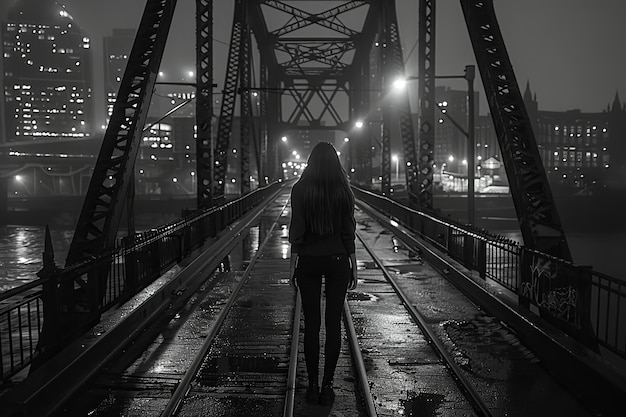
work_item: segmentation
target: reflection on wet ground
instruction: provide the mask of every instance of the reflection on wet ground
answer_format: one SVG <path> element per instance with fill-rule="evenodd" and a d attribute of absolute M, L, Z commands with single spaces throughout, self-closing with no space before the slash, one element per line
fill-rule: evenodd
<path fill-rule="evenodd" d="M 440 394 L 422 393 L 417 393 L 411 392 L 407 394 L 407 400 L 401 400 L 401 402 L 403 409 L 401 414 L 405 416 L 426 417 L 441 415 L 438 411 L 445 398 L 446 397 Z"/>
<path fill-rule="evenodd" d="M 364 293 L 362 292 L 352 291 L 347 294 L 347 299 L 350 301 L 377 301 L 378 297 L 372 294 Z"/>
<path fill-rule="evenodd" d="M 205 361 L 196 378 L 196 381 L 203 386 L 220 386 L 224 384 L 219 380 L 225 378 L 230 378 L 236 373 L 285 373 L 285 368 L 284 363 L 279 358 L 263 356 L 222 356 L 210 358 Z"/>
<path fill-rule="evenodd" d="M 42 255 L 44 248 L 45 227 L 35 226 L 0 226 L 0 293 L 37 279 L 36 273 L 42 268 Z M 58 266 L 62 266 L 74 231 L 66 230 L 50 230 L 55 254 L 55 259 Z"/>
<path fill-rule="evenodd" d="M 431 326 L 476 389 L 485 400 L 488 407 L 496 415 L 519 416 L 525 415 L 542 416 L 564 415 L 573 416 L 591 415 L 546 370 L 528 348 L 524 346 L 508 327 L 476 306 L 430 266 L 422 261 L 420 252 L 412 252 L 397 238 L 377 224 L 359 216 L 359 231 L 397 281 L 398 285 Z M 369 357 L 370 382 L 382 392 L 386 392 L 385 387 L 391 380 L 404 389 L 404 398 L 394 397 L 398 390 L 384 398 L 378 398 L 380 409 L 402 415 L 426 416 L 445 415 L 473 415 L 473 410 L 462 403 L 456 387 L 444 381 L 449 376 L 437 374 L 437 358 L 429 354 L 422 338 L 410 330 L 401 310 L 397 308 L 377 275 L 382 275 L 365 251 L 357 249 L 360 269 L 360 293 L 349 297 L 350 305 L 357 310 L 352 313 L 364 347 L 364 355 Z M 382 361 L 390 347 L 400 350 L 404 347 L 407 354 Z M 370 293 L 378 297 L 378 303 L 370 303 Z"/>

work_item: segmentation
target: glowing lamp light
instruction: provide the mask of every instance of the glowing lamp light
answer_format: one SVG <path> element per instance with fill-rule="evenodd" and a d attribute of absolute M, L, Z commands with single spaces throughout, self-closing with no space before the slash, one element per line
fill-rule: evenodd
<path fill-rule="evenodd" d="M 398 91 L 404 90 L 406 87 L 406 83 L 407 83 L 406 79 L 402 78 L 397 78 L 399 79 L 394 80 L 392 84 L 392 86 L 393 90 Z"/>

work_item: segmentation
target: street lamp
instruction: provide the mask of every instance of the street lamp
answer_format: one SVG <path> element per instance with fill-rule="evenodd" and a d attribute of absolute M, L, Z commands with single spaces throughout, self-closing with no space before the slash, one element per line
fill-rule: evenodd
<path fill-rule="evenodd" d="M 468 109 L 467 110 L 468 125 L 466 131 L 448 115 L 446 111 L 437 106 L 443 114 L 452 122 L 454 126 L 458 128 L 468 140 L 468 153 L 467 157 L 468 161 L 468 223 L 473 225 L 475 220 L 474 183 L 475 156 L 474 121 L 474 110 L 475 106 L 474 93 L 475 65 L 465 65 L 465 75 L 435 76 L 434 79 L 465 79 L 468 85 L 467 90 Z M 420 78 L 416 76 L 414 76 L 394 81 L 394 88 L 400 88 L 404 86 L 407 80 L 415 80 Z M 447 102 L 443 102 L 442 106 L 447 106 Z"/>
<path fill-rule="evenodd" d="M 395 171 L 395 177 L 397 183 L 399 179 L 399 158 L 397 154 L 393 154 L 392 157 L 392 159 L 395 163 L 396 168 Z"/>
<path fill-rule="evenodd" d="M 368 163 L 360 162 L 365 164 L 358 167 L 361 169 L 356 177 L 355 175 L 355 180 L 358 184 L 359 180 L 368 187 L 372 187 L 372 183 L 376 181 L 372 170 L 373 160 L 375 153 L 376 147 L 371 144 L 374 142 L 382 149 L 382 144 L 381 142 L 374 132 L 371 125 L 374 122 L 370 120 L 357 119 L 354 124 L 354 128 L 361 133 L 354 132 L 357 139 L 358 137 L 366 143 L 369 142 L 367 146 L 367 155 Z M 365 146 L 365 144 L 361 142 L 361 146 Z M 382 137 L 382 130 L 379 135 Z"/>

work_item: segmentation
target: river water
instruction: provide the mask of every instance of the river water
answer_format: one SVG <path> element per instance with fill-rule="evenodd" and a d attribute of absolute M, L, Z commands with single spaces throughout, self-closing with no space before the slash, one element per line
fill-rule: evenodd
<path fill-rule="evenodd" d="M 42 268 L 42 255 L 44 248 L 45 227 L 35 226 L 2 226 L 0 230 L 0 293 L 31 281 L 37 278 L 36 273 Z M 569 245 L 575 263 L 581 265 L 590 265 L 597 271 L 626 280 L 626 272 L 625 263 L 623 258 L 626 253 L 626 232 L 620 230 L 613 233 L 576 233 L 567 235 Z M 72 239 L 73 230 L 52 228 L 51 233 L 56 263 L 60 267 L 64 266 L 66 254 Z M 521 233 L 516 230 L 493 231 L 521 243 Z"/>

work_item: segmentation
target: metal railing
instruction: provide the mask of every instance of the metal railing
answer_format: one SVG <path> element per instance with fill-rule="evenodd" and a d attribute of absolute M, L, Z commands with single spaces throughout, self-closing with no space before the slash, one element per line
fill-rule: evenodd
<path fill-rule="evenodd" d="M 354 187 L 356 197 L 409 229 L 469 269 L 476 270 L 483 279 L 489 278 L 517 294 L 519 305 L 550 323 L 593 350 L 601 346 L 622 359 L 626 358 L 626 282 L 595 271 L 589 267 L 576 265 L 571 262 L 522 246 L 513 241 L 484 230 L 472 228 L 449 220 L 443 220 L 432 214 L 410 208 L 388 198 Z"/>
<path fill-rule="evenodd" d="M 0 381 L 4 384 L 12 377 L 32 364 L 36 364 L 55 351 L 58 343 L 67 342 L 98 322 L 102 313 L 128 299 L 160 276 L 173 265 L 180 261 L 245 213 L 275 192 L 280 185 L 276 182 L 216 207 L 191 213 L 180 220 L 128 238 L 121 239 L 115 247 L 97 257 L 80 262 L 65 269 L 57 268 L 44 254 L 44 267 L 38 274 L 40 278 L 32 282 L 4 293 L 0 294 Z"/>

